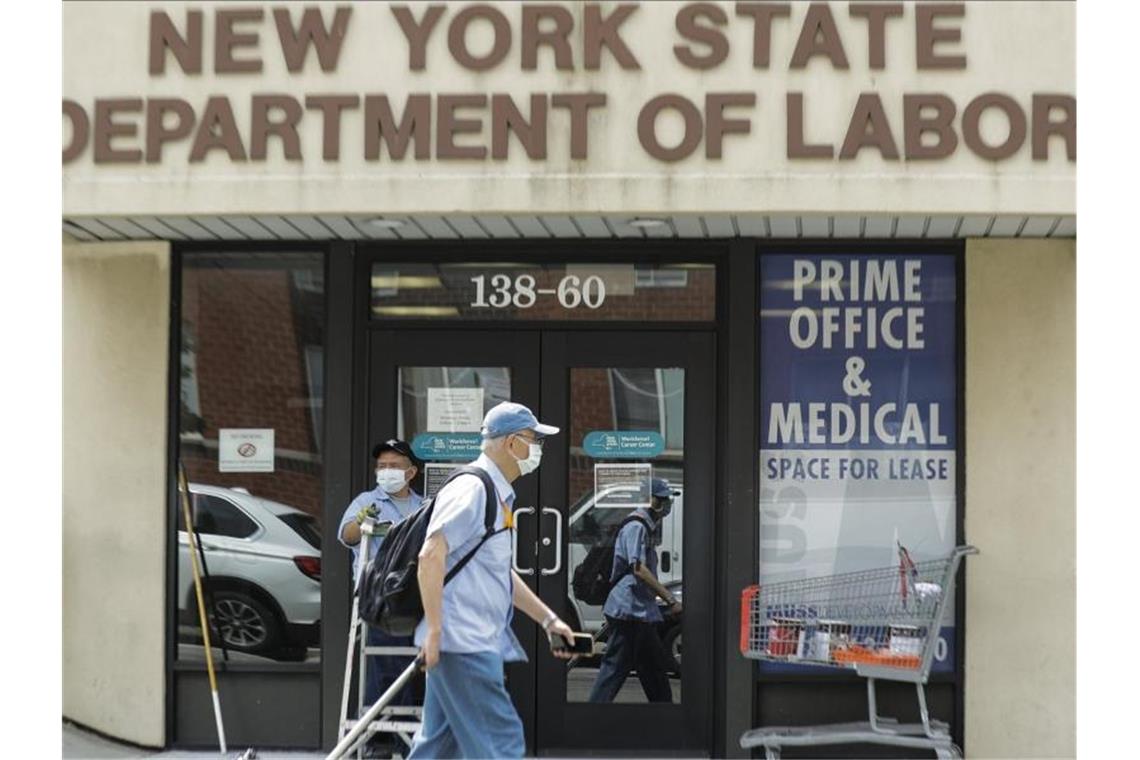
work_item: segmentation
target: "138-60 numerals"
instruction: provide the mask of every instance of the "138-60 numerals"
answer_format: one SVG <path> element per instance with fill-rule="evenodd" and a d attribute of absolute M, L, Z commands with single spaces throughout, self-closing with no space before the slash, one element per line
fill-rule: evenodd
<path fill-rule="evenodd" d="M 555 295 L 562 308 L 573 309 L 583 306 L 590 309 L 598 309 L 604 304 L 606 293 L 604 280 L 595 274 L 582 278 L 575 275 L 566 275 L 560 279 L 557 288 L 536 288 L 536 278 L 528 273 L 512 278 L 504 273 L 490 276 L 480 275 L 469 278 L 475 285 L 475 298 L 469 306 L 480 308 L 504 308 L 510 306 L 525 309 L 534 306 L 541 295 Z"/>

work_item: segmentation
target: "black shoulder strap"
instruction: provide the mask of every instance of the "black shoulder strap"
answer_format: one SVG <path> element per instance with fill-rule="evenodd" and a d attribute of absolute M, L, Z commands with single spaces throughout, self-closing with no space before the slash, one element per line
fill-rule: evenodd
<path fill-rule="evenodd" d="M 628 524 L 635 522 L 640 522 L 645 528 L 647 532 L 652 532 L 653 528 L 651 524 L 645 518 L 640 515 L 635 514 L 631 514 L 624 519 L 620 524 L 618 529 L 618 533 Z"/>
<path fill-rule="evenodd" d="M 484 524 L 485 530 L 483 537 L 469 552 L 465 554 L 445 576 L 444 584 L 451 580 L 473 557 L 478 550 L 486 541 L 498 532 L 493 529 L 497 517 L 498 501 L 497 490 L 489 474 L 481 468 L 470 466 L 463 466 L 450 473 L 444 485 L 463 474 L 477 475 L 483 483 L 486 495 Z"/>
<path fill-rule="evenodd" d="M 638 522 L 642 524 L 646 531 L 645 539 L 651 534 L 653 529 L 650 522 L 640 515 L 634 514 L 629 514 L 619 525 L 618 530 L 615 534 L 615 545 L 617 537 L 625 526 L 634 522 Z M 627 574 L 633 574 L 632 564 L 625 569 Z"/>

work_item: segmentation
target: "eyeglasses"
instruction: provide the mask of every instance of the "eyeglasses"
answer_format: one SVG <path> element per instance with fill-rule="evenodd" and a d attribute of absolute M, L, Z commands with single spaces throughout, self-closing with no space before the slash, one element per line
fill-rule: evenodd
<path fill-rule="evenodd" d="M 535 436 L 533 437 L 527 436 L 520 434 L 515 434 L 520 438 L 521 438 L 531 444 L 535 444 L 541 449 L 543 448 L 545 440 L 544 438 Z"/>

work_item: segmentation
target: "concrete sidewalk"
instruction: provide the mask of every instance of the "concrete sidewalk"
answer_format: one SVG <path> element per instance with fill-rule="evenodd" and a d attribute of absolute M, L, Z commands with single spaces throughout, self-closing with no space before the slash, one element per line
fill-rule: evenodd
<path fill-rule="evenodd" d="M 123 744 L 104 738 L 65 721 L 62 730 L 62 758 L 69 760 L 100 760 L 126 758 L 181 758 L 216 759 L 221 757 L 220 752 L 177 750 L 151 750 Z M 325 757 L 323 753 L 309 751 L 265 750 L 258 749 L 257 760 L 307 760 Z M 243 746 L 229 748 L 226 758 L 233 760 L 240 756 L 247 748 Z"/>

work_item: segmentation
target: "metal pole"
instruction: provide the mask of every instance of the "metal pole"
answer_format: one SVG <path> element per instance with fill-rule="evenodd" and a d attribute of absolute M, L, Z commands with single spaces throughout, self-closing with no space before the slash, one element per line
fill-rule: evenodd
<path fill-rule="evenodd" d="M 348 719 L 349 696 L 351 689 L 351 677 L 355 663 L 354 659 L 359 659 L 358 683 L 362 683 L 365 676 L 363 672 L 364 660 L 362 652 L 367 645 L 366 631 L 359 618 L 359 586 L 368 557 L 369 542 L 372 532 L 373 519 L 367 518 L 361 526 L 361 537 L 354 579 L 353 597 L 344 680 L 342 687 L 342 697 L 340 713 L 340 733 Z M 358 691 L 358 712 L 363 703 L 363 688 Z M 356 656 L 358 636 L 364 640 L 360 642 L 360 656 Z"/>
<path fill-rule="evenodd" d="M 369 725 L 380 713 L 403 687 L 413 678 L 417 670 L 423 665 L 422 654 L 417 656 L 414 660 L 369 709 L 366 713 L 359 718 L 352 729 L 336 746 L 325 759 L 327 760 L 339 760 L 352 750 Z"/>
<path fill-rule="evenodd" d="M 209 633 L 209 625 L 204 602 L 204 598 L 197 558 L 197 539 L 193 527 L 187 480 L 183 465 L 179 461 L 179 488 L 185 523 L 189 544 L 192 574 L 195 586 L 198 610 L 204 645 L 209 680 L 221 753 L 225 755 L 227 750 L 211 647 Z"/>
<path fill-rule="evenodd" d="M 212 585 L 210 581 L 210 573 L 204 547 L 198 539 L 197 544 L 197 553 L 201 568 L 200 576 L 203 580 L 203 588 L 207 610 L 216 610 Z M 221 628 L 217 623 L 216 615 L 209 618 L 213 625 L 218 638 L 219 647 L 222 651 L 222 658 L 225 663 L 229 663 L 228 650 Z"/>

